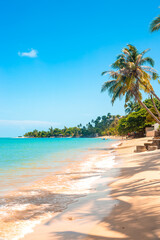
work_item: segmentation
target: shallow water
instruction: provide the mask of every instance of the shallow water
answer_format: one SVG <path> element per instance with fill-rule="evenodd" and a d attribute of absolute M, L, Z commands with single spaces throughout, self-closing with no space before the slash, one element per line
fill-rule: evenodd
<path fill-rule="evenodd" d="M 0 188 L 0 196 L 6 192 L 16 189 L 16 188 L 29 183 L 41 177 L 48 175 L 48 173 L 59 170 L 70 162 L 79 160 L 81 154 L 86 151 L 90 147 L 96 147 L 100 145 L 107 145 L 100 139 L 86 139 L 68 138 L 54 139 L 56 138 L 48 139 L 30 139 L 4 138 L 0 138 L 0 177 L 1 181 Z"/>
<path fill-rule="evenodd" d="M 0 187 L 1 191 L 0 204 L 0 239 L 11 240 L 15 240 L 19 239 L 26 233 L 31 231 L 34 226 L 57 212 L 62 211 L 71 203 L 84 196 L 94 189 L 92 189 L 94 184 L 101 176 L 105 172 L 114 166 L 115 162 L 113 153 L 111 153 L 113 140 L 103 141 L 100 139 L 0 139 L 0 171 L 1 183 Z"/>

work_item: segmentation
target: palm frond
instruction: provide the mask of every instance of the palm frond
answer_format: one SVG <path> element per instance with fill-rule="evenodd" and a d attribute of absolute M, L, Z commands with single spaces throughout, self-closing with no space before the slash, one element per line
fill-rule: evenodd
<path fill-rule="evenodd" d="M 124 54 L 129 55 L 130 55 L 130 53 L 128 49 L 127 48 L 123 48 L 122 51 Z"/>
<path fill-rule="evenodd" d="M 113 86 L 116 82 L 115 80 L 111 80 L 106 82 L 102 85 L 101 92 L 103 92 L 107 90 L 107 89 Z"/>
<path fill-rule="evenodd" d="M 123 58 L 125 58 L 125 55 L 124 54 L 120 54 L 117 56 L 117 60 Z"/>
<path fill-rule="evenodd" d="M 147 66 L 142 66 L 141 68 L 147 72 L 151 73 L 155 72 L 153 73 L 156 73 L 156 70 L 154 68 Z"/>
<path fill-rule="evenodd" d="M 122 67 L 123 67 L 124 63 L 125 63 L 125 59 L 124 58 L 120 58 L 118 59 L 110 66 L 114 69 L 118 69 Z"/>
<path fill-rule="evenodd" d="M 142 65 L 147 63 L 148 64 L 152 66 L 150 67 L 154 67 L 154 60 L 153 59 L 149 57 L 144 57 L 146 58 L 141 59 L 140 64 Z"/>
<path fill-rule="evenodd" d="M 149 51 L 150 51 L 150 48 L 147 49 L 143 50 L 145 51 L 142 51 L 141 55 L 143 56 L 145 54 Z"/>
<path fill-rule="evenodd" d="M 112 105 L 113 105 L 116 99 L 121 97 L 121 94 L 120 94 L 123 88 L 123 86 L 121 86 L 116 90 L 118 91 L 115 91 L 112 97 L 112 101 L 111 99 Z"/>
<path fill-rule="evenodd" d="M 155 80 L 159 79 L 159 75 L 155 72 L 153 72 L 152 75 L 152 79 Z"/>
<path fill-rule="evenodd" d="M 105 75 L 109 74 L 110 71 L 105 71 L 101 73 L 102 76 Z"/>
<path fill-rule="evenodd" d="M 127 44 L 127 45 L 129 49 L 129 51 L 130 51 L 137 54 L 138 53 L 137 49 L 134 45 L 130 44 Z"/>
<path fill-rule="evenodd" d="M 136 58 L 136 60 L 135 64 L 138 65 L 139 65 L 140 61 L 141 63 L 142 55 L 140 54 L 138 54 Z"/>
<path fill-rule="evenodd" d="M 156 31 L 160 29 L 160 15 L 158 16 L 151 22 L 150 27 L 150 31 L 152 32 Z"/>
<path fill-rule="evenodd" d="M 138 54 L 139 54 L 137 49 L 134 45 L 130 44 L 127 44 L 127 45 L 129 49 L 130 54 L 131 52 L 130 58 L 127 60 L 131 61 L 129 60 L 135 61 L 136 58 Z"/>
<path fill-rule="evenodd" d="M 127 102 L 130 101 L 132 99 L 133 99 L 134 96 L 133 95 L 131 92 L 132 91 L 127 91 L 126 94 L 125 100 L 125 104 L 129 103 Z"/>

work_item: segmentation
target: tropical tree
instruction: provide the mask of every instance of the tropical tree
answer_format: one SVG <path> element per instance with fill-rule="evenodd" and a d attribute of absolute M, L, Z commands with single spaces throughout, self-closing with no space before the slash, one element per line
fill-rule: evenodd
<path fill-rule="evenodd" d="M 108 113 L 107 116 L 108 120 L 109 119 L 112 117 L 111 113 Z"/>
<path fill-rule="evenodd" d="M 49 128 L 49 135 L 52 136 L 54 135 L 54 130 L 52 126 Z"/>
<path fill-rule="evenodd" d="M 150 27 L 150 31 L 152 32 L 156 31 L 160 29 L 160 15 L 159 15 L 151 22 Z"/>
<path fill-rule="evenodd" d="M 129 133 L 136 132 L 143 132 L 144 134 L 145 127 L 153 123 L 152 122 L 152 121 L 149 123 L 146 122 L 146 118 L 147 114 L 146 110 L 141 108 L 138 112 L 133 112 L 119 120 L 118 127 L 119 128 L 117 128 L 120 135 L 125 135 Z"/>
<path fill-rule="evenodd" d="M 34 130 L 33 131 L 33 135 L 34 137 L 38 137 L 38 130 L 36 129 Z"/>
<path fill-rule="evenodd" d="M 132 101 L 129 101 L 126 106 L 125 109 L 125 113 L 128 114 L 133 113 L 131 112 L 136 111 L 140 110 L 140 105 Z"/>
<path fill-rule="evenodd" d="M 116 61 L 111 65 L 112 70 L 103 72 L 102 75 L 110 74 L 109 75 L 111 79 L 104 83 L 102 87 L 102 92 L 108 90 L 112 98 L 111 102 L 114 103 L 117 98 L 121 98 L 125 95 L 125 107 L 129 101 L 133 100 L 138 103 L 147 110 L 148 113 L 153 117 L 156 122 L 160 124 L 160 121 L 150 110 L 142 101 L 142 90 L 148 94 L 152 95 L 160 101 L 160 98 L 156 95 L 150 82 L 151 79 L 155 80 L 159 78 L 158 77 L 157 71 L 153 69 L 154 63 L 153 59 L 149 57 L 144 57 L 144 54 L 148 52 L 149 49 L 142 51 L 144 52 L 139 53 L 136 47 L 132 45 L 128 44 L 127 47 L 122 49 L 122 53 L 118 56 Z"/>

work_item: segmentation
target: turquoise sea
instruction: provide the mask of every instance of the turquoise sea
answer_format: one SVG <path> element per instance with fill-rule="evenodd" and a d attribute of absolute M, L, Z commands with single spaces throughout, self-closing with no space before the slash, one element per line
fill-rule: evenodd
<path fill-rule="evenodd" d="M 104 141 L 98 138 L 47 138 L 42 139 L 24 138 L 0 138 L 0 176 L 1 180 L 0 189 L 0 195 L 1 195 L 9 191 L 14 190 L 21 186 L 26 185 L 34 181 L 47 175 L 52 172 L 61 170 L 61 168 L 74 161 L 78 161 L 89 149 L 92 150 L 97 147 L 104 147 L 109 144 L 111 140 Z"/>
<path fill-rule="evenodd" d="M 26 234 L 32 231 L 35 226 L 45 220 L 53 217 L 57 212 L 61 212 L 67 208 L 72 203 L 85 196 L 94 194 L 97 183 L 106 180 L 106 188 L 108 179 L 118 172 L 114 169 L 115 161 L 115 154 L 113 146 L 117 144 L 114 140 L 104 140 L 97 138 L 54 138 L 46 139 L 18 138 L 0 138 L 0 239 L 11 240 L 19 240 Z M 108 197 L 108 190 L 106 194 Z"/>

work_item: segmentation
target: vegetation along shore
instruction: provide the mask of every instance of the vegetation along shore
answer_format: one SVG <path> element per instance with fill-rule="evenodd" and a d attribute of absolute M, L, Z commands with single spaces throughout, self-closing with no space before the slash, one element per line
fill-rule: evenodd
<path fill-rule="evenodd" d="M 145 128 L 152 126 L 155 122 L 153 118 L 149 113 L 148 110 L 152 112 L 158 117 L 155 107 L 160 112 L 160 103 L 157 99 L 153 98 L 151 99 L 147 99 L 142 103 L 147 107 L 148 111 L 144 108 L 139 103 L 135 103 L 132 101 L 130 101 L 126 104 L 125 109 L 126 115 L 124 116 L 107 114 L 107 116 L 98 117 L 90 122 L 86 126 L 82 126 L 80 123 L 77 127 L 71 127 L 69 128 L 65 127 L 62 129 L 57 128 L 53 129 L 52 127 L 47 131 L 41 131 L 35 130 L 31 132 L 24 134 L 24 137 L 42 138 L 49 137 L 87 137 L 110 136 L 125 136 L 133 133 L 138 136 L 145 136 Z"/>

